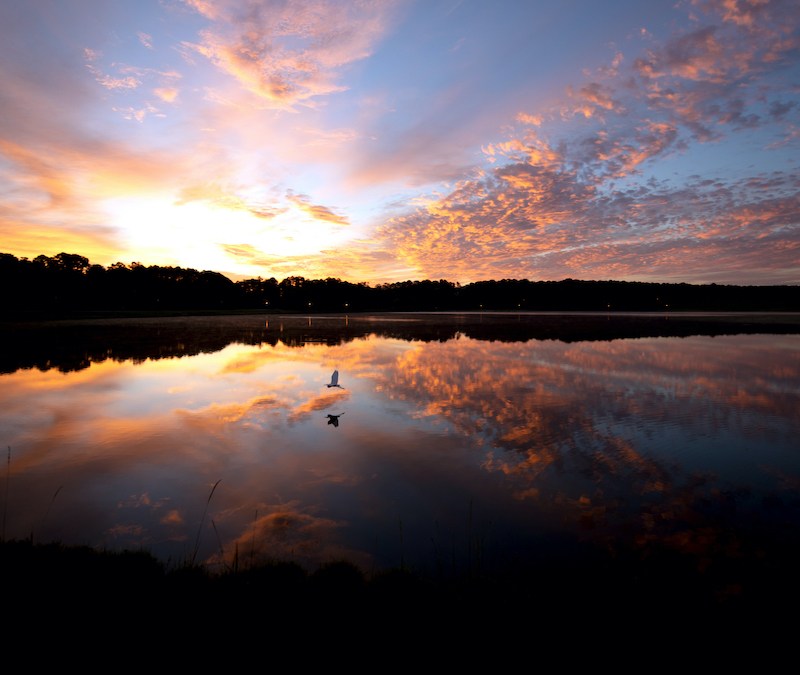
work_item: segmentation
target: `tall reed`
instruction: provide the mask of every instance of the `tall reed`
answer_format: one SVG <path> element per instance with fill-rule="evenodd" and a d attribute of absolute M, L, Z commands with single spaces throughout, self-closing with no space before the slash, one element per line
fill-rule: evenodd
<path fill-rule="evenodd" d="M 221 479 L 214 484 L 208 497 L 198 529 L 195 545 L 191 560 L 191 567 L 195 565 L 197 556 L 198 554 L 200 538 L 209 505 L 214 492 L 221 481 Z"/>
<path fill-rule="evenodd" d="M 9 490 L 10 465 L 11 459 L 11 447 L 8 445 L 7 463 L 6 482 L 4 500 L 4 504 L 2 528 L 2 534 L 0 537 L 0 541 L 5 541 L 6 521 L 8 504 Z"/>

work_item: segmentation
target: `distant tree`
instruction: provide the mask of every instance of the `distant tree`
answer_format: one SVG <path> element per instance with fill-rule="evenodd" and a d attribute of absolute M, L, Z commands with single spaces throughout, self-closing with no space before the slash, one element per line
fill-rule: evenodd
<path fill-rule="evenodd" d="M 58 254 L 51 259 L 51 267 L 66 272 L 78 272 L 83 273 L 89 268 L 90 264 L 88 258 L 79 255 L 64 253 L 63 252 Z"/>

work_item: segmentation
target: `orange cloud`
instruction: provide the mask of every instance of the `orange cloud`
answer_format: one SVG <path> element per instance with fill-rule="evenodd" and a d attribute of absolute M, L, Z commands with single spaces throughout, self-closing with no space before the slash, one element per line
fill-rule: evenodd
<path fill-rule="evenodd" d="M 309 204 L 309 198 L 303 195 L 298 195 L 289 193 L 286 198 L 293 204 L 316 220 L 327 222 L 340 225 L 346 225 L 350 223 L 346 217 L 335 214 L 330 208 L 320 205 Z"/>
<path fill-rule="evenodd" d="M 202 42 L 186 45 L 207 58 L 222 71 L 230 75 L 245 89 L 277 108 L 292 109 L 298 105 L 312 106 L 314 98 L 342 91 L 344 87 L 336 83 L 338 69 L 368 56 L 374 43 L 382 35 L 388 7 L 379 3 L 370 6 L 329 3 L 303 2 L 293 3 L 283 8 L 252 2 L 247 3 L 223 2 L 212 4 L 198 1 L 187 3 L 214 23 L 212 27 L 202 32 Z"/>
<path fill-rule="evenodd" d="M 166 103 L 172 103 L 176 101 L 179 95 L 179 90 L 175 88 L 160 87 L 153 90 L 157 97 Z"/>
<path fill-rule="evenodd" d="M 615 101 L 610 90 L 599 83 L 593 82 L 576 89 L 572 87 L 568 87 L 568 93 L 570 97 L 578 101 L 572 112 L 573 114 L 577 112 L 588 118 L 593 117 L 598 109 L 608 111 L 612 111 L 620 114 L 624 113 L 624 109 L 618 101 Z"/>

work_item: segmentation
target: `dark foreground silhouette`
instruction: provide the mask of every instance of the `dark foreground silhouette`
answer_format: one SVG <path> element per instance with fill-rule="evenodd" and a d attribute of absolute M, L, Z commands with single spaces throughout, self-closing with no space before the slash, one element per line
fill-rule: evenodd
<path fill-rule="evenodd" d="M 15 541 L 0 542 L 0 570 L 5 587 L 3 616 L 42 635 L 53 631 L 60 637 L 78 631 L 83 639 L 150 640 L 172 642 L 174 629 L 188 637 L 187 658 L 208 639 L 217 649 L 263 641 L 284 649 L 283 639 L 313 640 L 321 635 L 342 647 L 341 639 L 400 649 L 399 659 L 426 646 L 441 649 L 450 643 L 454 660 L 500 648 L 502 654 L 525 651 L 526 641 L 535 641 L 545 651 L 553 649 L 552 639 L 573 642 L 576 649 L 590 649 L 585 658 L 598 658 L 597 647 L 621 649 L 620 658 L 632 656 L 632 649 L 656 648 L 677 655 L 690 647 L 707 651 L 731 640 L 747 639 L 737 650 L 771 640 L 769 658 L 778 653 L 783 635 L 793 632 L 800 587 L 796 575 L 800 558 L 795 541 L 751 542 L 752 550 L 731 550 L 717 560 L 703 562 L 668 550 L 635 548 L 614 553 L 576 543 L 542 555 L 541 560 L 496 576 L 475 568 L 458 575 L 426 576 L 401 567 L 368 574 L 346 561 L 333 561 L 310 571 L 291 561 L 279 561 L 211 573 L 200 564 L 168 568 L 145 551 L 107 552 L 89 548 Z M 717 655 L 717 664 L 735 652 Z"/>

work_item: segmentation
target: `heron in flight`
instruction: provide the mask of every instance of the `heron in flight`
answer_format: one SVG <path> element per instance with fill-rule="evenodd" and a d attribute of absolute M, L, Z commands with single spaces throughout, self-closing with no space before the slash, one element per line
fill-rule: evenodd
<path fill-rule="evenodd" d="M 336 387 L 337 388 L 344 388 L 338 384 L 339 373 L 338 369 L 333 371 L 330 382 L 325 386 L 328 388 Z"/>

